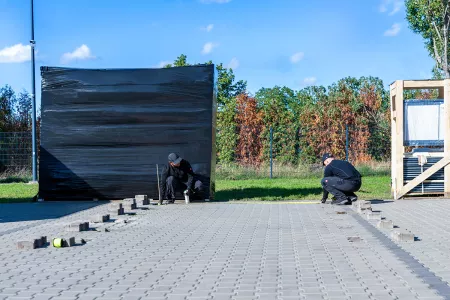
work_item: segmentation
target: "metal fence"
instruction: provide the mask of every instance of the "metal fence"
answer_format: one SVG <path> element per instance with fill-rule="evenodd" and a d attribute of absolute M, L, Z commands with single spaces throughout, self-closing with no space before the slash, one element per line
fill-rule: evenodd
<path fill-rule="evenodd" d="M 0 132 L 0 172 L 12 171 L 13 172 L 27 170 L 31 170 L 31 166 L 32 142 L 32 137 L 31 132 Z"/>
<path fill-rule="evenodd" d="M 234 126 L 217 128 L 216 137 L 216 144 L 218 168 L 219 172 L 248 172 L 249 177 L 275 177 L 296 176 L 300 173 L 310 172 L 303 167 L 306 165 L 320 168 L 319 159 L 322 152 L 331 152 L 340 159 L 344 159 L 354 162 L 358 160 L 371 160 L 386 161 L 390 159 L 390 129 L 370 128 L 363 129 L 347 126 L 341 129 L 326 133 L 322 128 L 301 129 L 290 126 L 278 126 L 270 127 L 262 125 L 258 127 L 244 127 Z M 32 137 L 31 132 L 0 132 L 0 173 L 7 171 L 16 171 L 31 170 L 32 158 Z M 225 171 L 224 165 L 228 165 Z"/>

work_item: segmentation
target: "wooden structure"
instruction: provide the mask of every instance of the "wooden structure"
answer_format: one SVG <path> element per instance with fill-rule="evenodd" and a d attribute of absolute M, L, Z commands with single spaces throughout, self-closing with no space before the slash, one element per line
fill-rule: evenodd
<path fill-rule="evenodd" d="M 391 118 L 392 154 L 392 193 L 395 200 L 411 195 L 441 194 L 447 197 L 450 195 L 450 107 L 450 79 L 443 80 L 398 80 L 390 85 Z M 417 173 L 417 176 L 407 177 L 404 172 L 407 165 L 407 160 L 412 158 L 413 153 L 405 153 L 404 136 L 405 121 L 404 114 L 404 90 L 419 90 L 422 89 L 436 89 L 440 92 L 438 98 L 443 99 L 443 117 L 442 121 L 443 137 L 443 151 L 426 153 L 426 155 L 432 163 L 421 163 L 421 157 L 414 156 L 422 167 L 421 172 Z M 441 185 L 437 192 L 424 191 L 424 189 L 418 191 L 417 186 L 422 185 Z M 436 177 L 437 172 L 441 172 L 441 177 Z"/>

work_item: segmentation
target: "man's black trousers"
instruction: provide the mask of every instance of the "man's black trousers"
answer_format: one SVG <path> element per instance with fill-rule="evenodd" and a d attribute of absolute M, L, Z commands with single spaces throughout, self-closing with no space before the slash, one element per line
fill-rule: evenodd
<path fill-rule="evenodd" d="M 187 189 L 187 185 L 174 176 L 169 176 L 166 181 L 166 187 L 165 194 L 167 198 L 167 199 L 171 200 L 176 198 L 176 192 L 178 192 L 182 193 Z M 204 190 L 203 187 L 203 183 L 199 180 L 194 180 L 194 195 L 190 194 L 195 198 L 202 199 Z"/>
<path fill-rule="evenodd" d="M 361 185 L 361 180 L 345 180 L 338 177 L 324 177 L 321 182 L 323 188 L 330 193 L 335 196 L 337 202 L 346 201 L 350 197 L 357 197 L 354 193 L 360 189 Z"/>

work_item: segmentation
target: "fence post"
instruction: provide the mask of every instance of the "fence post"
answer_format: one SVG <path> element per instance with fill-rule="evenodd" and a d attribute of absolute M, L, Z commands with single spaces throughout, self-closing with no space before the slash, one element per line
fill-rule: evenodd
<path fill-rule="evenodd" d="M 273 127 L 270 127 L 270 179 L 274 178 L 273 177 Z"/>
<path fill-rule="evenodd" d="M 346 124 L 345 131 L 346 140 L 345 149 L 346 157 L 346 161 L 348 161 L 348 157 L 349 143 L 349 131 L 348 124 Z"/>

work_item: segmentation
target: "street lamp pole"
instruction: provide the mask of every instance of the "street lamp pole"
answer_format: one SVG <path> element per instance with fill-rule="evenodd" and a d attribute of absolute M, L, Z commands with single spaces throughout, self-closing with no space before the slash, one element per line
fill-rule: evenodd
<path fill-rule="evenodd" d="M 32 95 L 31 93 L 32 101 L 32 165 L 33 181 L 37 183 L 37 160 L 36 137 L 36 107 L 35 84 L 35 51 L 34 28 L 34 2 L 35 1 L 31 0 L 31 38 L 30 42 L 31 50 L 31 59 L 32 89 Z"/>

